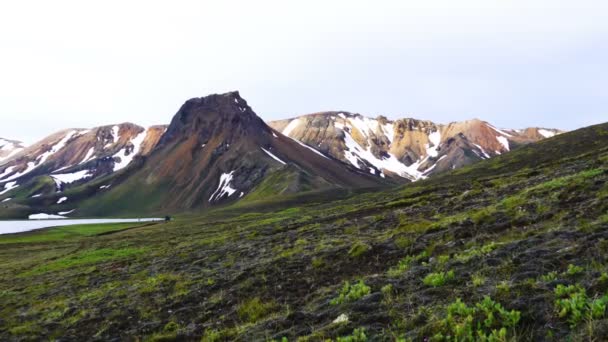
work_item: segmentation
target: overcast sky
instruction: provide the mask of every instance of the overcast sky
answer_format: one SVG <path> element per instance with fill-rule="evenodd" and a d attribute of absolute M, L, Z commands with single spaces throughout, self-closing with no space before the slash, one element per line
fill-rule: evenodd
<path fill-rule="evenodd" d="M 329 1 L 249 1 L 81 1 L 18 1 L 3 1 L 0 7 L 0 137 L 19 139 L 30 143 L 57 130 L 70 127 L 89 127 L 128 121 L 143 125 L 167 123 L 186 99 L 237 89 L 265 121 L 325 110 L 347 110 L 373 116 L 381 114 L 390 118 L 415 117 L 444 123 L 477 117 L 503 127 L 543 126 L 571 129 L 608 120 L 608 1 L 510 0 Z"/>

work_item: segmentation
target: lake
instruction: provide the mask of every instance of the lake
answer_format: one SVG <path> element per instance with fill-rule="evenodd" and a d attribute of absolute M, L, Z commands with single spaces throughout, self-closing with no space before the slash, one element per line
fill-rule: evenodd
<path fill-rule="evenodd" d="M 5 234 L 25 232 L 39 229 L 52 227 L 73 225 L 90 224 L 113 223 L 145 222 L 161 221 L 164 219 L 158 218 L 139 218 L 135 219 L 62 219 L 40 220 L 27 220 L 5 221 L 0 220 L 0 234 Z"/>

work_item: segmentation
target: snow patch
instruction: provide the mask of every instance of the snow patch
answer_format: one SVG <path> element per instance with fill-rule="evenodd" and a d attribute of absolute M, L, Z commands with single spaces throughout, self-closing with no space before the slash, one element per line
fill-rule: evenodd
<path fill-rule="evenodd" d="M 295 139 L 291 139 L 293 140 L 302 146 L 325 158 L 329 160 L 329 158 L 319 151 Z"/>
<path fill-rule="evenodd" d="M 37 220 L 56 219 L 62 219 L 67 218 L 63 216 L 48 214 L 44 213 L 40 213 L 38 214 L 33 214 L 28 216 L 28 219 L 33 220 Z"/>
<path fill-rule="evenodd" d="M 286 165 L 286 163 L 276 156 L 267 150 L 263 148 L 261 148 L 265 153 L 278 162 L 284 165 Z"/>
<path fill-rule="evenodd" d="M 93 153 L 94 155 L 95 149 L 96 148 L 92 147 L 87 151 L 87 153 L 84 158 L 79 164 L 83 164 L 87 162 L 93 158 L 94 158 Z"/>
<path fill-rule="evenodd" d="M 509 144 L 507 138 L 500 136 L 498 136 L 497 139 L 500 144 L 508 151 L 510 151 Z"/>
<path fill-rule="evenodd" d="M 538 133 L 544 137 L 544 138 L 548 138 L 552 137 L 556 135 L 556 133 L 548 130 L 542 129 L 538 129 Z"/>
<path fill-rule="evenodd" d="M 114 125 L 112 129 L 112 142 L 107 143 L 104 147 L 105 148 L 106 148 L 118 142 L 119 140 L 119 128 L 121 128 L 117 125 Z"/>
<path fill-rule="evenodd" d="M 209 199 L 209 202 L 222 198 L 226 194 L 230 197 L 237 191 L 229 185 L 233 178 L 234 170 L 229 173 L 223 173 L 220 177 L 220 181 L 217 190 L 213 193 Z"/>
<path fill-rule="evenodd" d="M 477 147 L 485 157 L 485 159 L 488 159 L 492 157 L 488 154 L 486 152 L 483 148 L 483 147 L 477 144 L 473 143 L 473 145 Z"/>
<path fill-rule="evenodd" d="M 115 162 L 114 167 L 114 172 L 118 171 L 128 166 L 136 155 L 139 153 L 142 144 L 147 134 L 147 130 L 142 131 L 144 132 L 139 133 L 136 137 L 131 140 L 131 144 L 133 145 L 133 149 L 130 154 L 127 155 L 127 146 L 114 155 L 113 157 L 119 157 L 121 162 Z"/>
<path fill-rule="evenodd" d="M 4 190 L 0 192 L 0 195 L 2 195 L 12 190 L 13 189 L 17 188 L 19 186 L 16 181 L 12 181 L 14 182 L 9 182 L 5 184 L 4 189 Z"/>
<path fill-rule="evenodd" d="M 274 138 L 278 138 L 278 137 L 273 131 L 272 134 Z"/>
<path fill-rule="evenodd" d="M 111 185 L 103 185 L 98 188 L 101 189 L 101 190 L 109 188 Z"/>
<path fill-rule="evenodd" d="M 59 186 L 62 182 L 67 184 L 75 182 L 79 180 L 81 180 L 91 176 L 90 171 L 88 170 L 81 170 L 83 171 L 78 171 L 73 173 L 61 174 L 51 174 L 51 176 L 56 182 Z"/>
<path fill-rule="evenodd" d="M 66 197 L 61 197 L 57 202 L 57 204 L 60 204 L 66 201 L 67 201 L 68 198 Z"/>
<path fill-rule="evenodd" d="M 359 161 L 366 161 L 379 170 L 387 170 L 405 178 L 417 180 L 425 177 L 418 169 L 423 162 L 426 161 L 426 158 L 418 161 L 410 166 L 407 166 L 402 163 L 392 154 L 388 152 L 389 158 L 378 159 L 371 151 L 360 146 L 352 137 L 350 133 L 344 130 L 344 141 L 346 146 L 345 157 L 353 166 L 360 169 Z"/>
<path fill-rule="evenodd" d="M 13 198 L 7 198 L 3 200 L 2 201 L 1 203 L 7 202 L 11 200 Z"/>
<path fill-rule="evenodd" d="M 31 197 L 31 198 L 35 198 L 40 197 L 43 195 L 41 194 L 36 194 L 32 196 Z"/>
<path fill-rule="evenodd" d="M 67 215 L 72 213 L 77 209 L 73 209 L 69 211 L 58 212 L 58 215 Z"/>
<path fill-rule="evenodd" d="M 438 130 L 429 134 L 428 138 L 431 144 L 426 144 L 426 150 L 427 156 L 433 157 L 437 157 L 438 153 L 437 149 L 439 146 L 441 139 L 441 134 Z"/>
<path fill-rule="evenodd" d="M 78 131 L 70 131 L 56 144 L 48 151 L 38 156 L 35 162 L 28 162 L 26 170 L 19 173 L 15 174 L 8 178 L 3 180 L 7 181 L 15 179 L 20 177 L 30 172 L 40 165 L 44 163 L 48 158 L 62 149 L 66 144 Z"/>
<path fill-rule="evenodd" d="M 285 128 L 282 133 L 286 136 L 290 136 L 290 135 L 294 129 L 295 129 L 300 125 L 300 121 L 302 121 L 298 118 L 293 120 L 285 127 Z"/>
<path fill-rule="evenodd" d="M 512 135 L 505 132 L 487 123 L 485 124 L 490 128 L 503 135 L 508 137 L 512 137 Z"/>

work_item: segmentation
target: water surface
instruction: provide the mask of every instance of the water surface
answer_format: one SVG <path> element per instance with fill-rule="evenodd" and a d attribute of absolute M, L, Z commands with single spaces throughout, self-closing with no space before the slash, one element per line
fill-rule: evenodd
<path fill-rule="evenodd" d="M 134 219 L 60 219 L 38 220 L 26 220 L 4 221 L 0 220 L 0 234 L 4 234 L 25 232 L 39 229 L 52 227 L 73 225 L 90 224 L 115 223 L 144 222 L 159 221 L 163 219 L 157 218 L 138 218 Z"/>

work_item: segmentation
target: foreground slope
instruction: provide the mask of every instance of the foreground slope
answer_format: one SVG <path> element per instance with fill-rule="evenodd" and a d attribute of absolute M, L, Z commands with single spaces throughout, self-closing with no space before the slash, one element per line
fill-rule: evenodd
<path fill-rule="evenodd" d="M 562 133 L 555 129 L 531 128 L 516 130 L 501 130 L 486 122 L 476 119 L 444 125 L 425 120 L 419 120 L 410 118 L 391 120 L 381 116 L 375 119 L 347 112 L 321 112 L 289 119 L 270 122 L 271 126 L 286 135 L 303 142 L 339 159 L 371 173 L 382 176 L 388 175 L 415 180 L 424 179 L 431 175 L 451 170 L 505 153 L 522 145 L 538 141 Z"/>
<path fill-rule="evenodd" d="M 267 340 L 278 339 L 312 341 L 351 336 L 349 341 L 378 340 L 447 340 L 449 336 L 462 340 L 493 336 L 498 340 L 604 340 L 608 335 L 606 312 L 608 278 L 608 123 L 557 136 L 460 170 L 406 186 L 397 191 L 370 193 L 331 203 L 312 202 L 298 206 L 249 208 L 249 213 L 227 207 L 171 222 L 90 237 L 76 236 L 51 243 L 45 231 L 0 238 L 0 336 L 1 340 L 45 339 L 100 340 L 144 338 L 154 340 Z"/>

